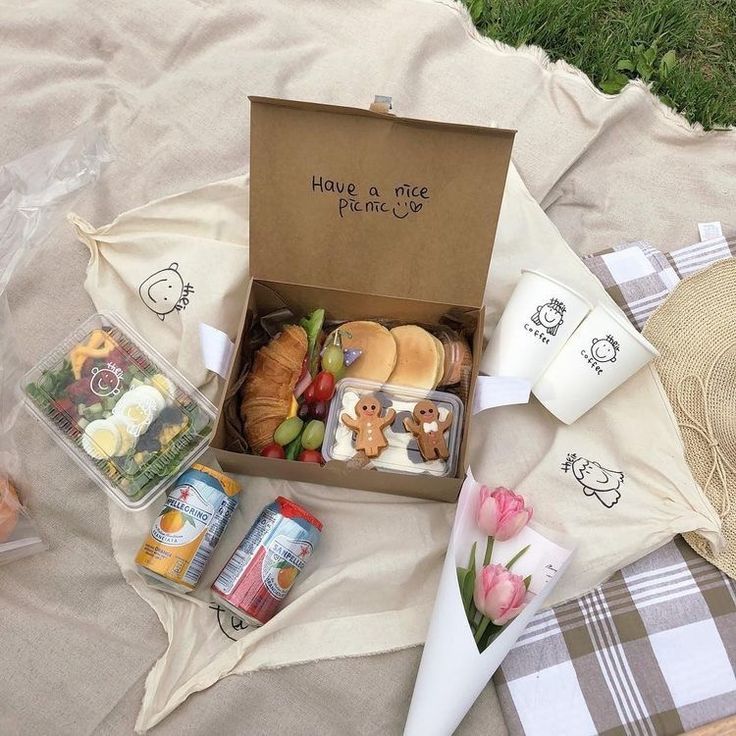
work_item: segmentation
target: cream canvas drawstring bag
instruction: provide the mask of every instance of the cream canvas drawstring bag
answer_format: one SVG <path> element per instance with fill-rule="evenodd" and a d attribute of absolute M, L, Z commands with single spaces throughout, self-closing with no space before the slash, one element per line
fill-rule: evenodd
<path fill-rule="evenodd" d="M 206 370 L 200 346 L 199 323 L 211 325 L 235 339 L 248 277 L 247 219 L 248 215 L 245 181 L 226 182 L 209 185 L 191 193 L 165 197 L 122 214 L 108 225 L 96 229 L 76 214 L 67 216 L 79 238 L 91 251 L 84 285 L 98 309 L 115 311 L 140 332 L 156 350 L 174 363 L 212 400 L 218 389 L 217 375 Z"/>
<path fill-rule="evenodd" d="M 364 655 L 416 645 L 423 641 L 456 506 L 401 497 L 241 476 L 241 504 L 196 591 L 189 596 L 167 594 L 145 583 L 133 566 L 134 557 L 159 507 L 133 515 L 109 504 L 113 551 L 127 581 L 157 612 L 171 643 L 149 675 L 136 728 L 141 732 L 156 724 L 189 696 L 230 675 L 317 659 Z M 654 370 L 646 367 L 574 425 L 565 427 L 537 403 L 484 411 L 473 419 L 469 458 L 475 477 L 485 484 L 514 486 L 529 498 L 541 523 L 577 539 L 578 552 L 549 605 L 587 592 L 625 564 L 668 542 L 677 532 L 696 530 L 710 543 L 719 545 L 719 519 L 690 474 L 675 421 Z M 97 307 L 117 310 L 191 379 L 214 397 L 216 378 L 205 371 L 199 351 L 198 322 L 204 321 L 234 336 L 242 306 L 247 246 L 247 191 L 245 178 L 237 178 L 157 201 L 118 217 L 111 225 L 95 230 L 75 217 L 72 222 L 93 253 L 85 285 Z M 208 587 L 261 508 L 280 493 L 303 503 L 325 524 L 322 540 L 306 574 L 299 578 L 282 612 L 262 628 L 251 631 L 209 601 Z M 537 268 L 565 282 L 592 302 L 611 301 L 528 192 L 514 168 L 510 167 L 486 292 L 487 340 L 523 268 Z M 609 507 L 598 499 L 618 494 L 617 502 Z"/>
<path fill-rule="evenodd" d="M 723 543 L 718 516 L 688 469 L 677 424 L 653 365 L 645 367 L 571 426 L 563 425 L 534 399 L 527 405 L 485 411 L 473 420 L 470 458 L 475 476 L 486 482 L 515 488 L 533 504 L 538 522 L 578 541 L 574 559 L 555 590 L 552 605 L 590 590 L 622 567 L 663 545 L 677 534 L 697 530 L 704 544 L 719 550 Z M 594 304 L 600 302 L 621 314 L 596 277 L 577 258 L 523 187 L 512 197 L 518 176 L 514 170 L 509 176 L 486 292 L 487 336 L 499 318 L 523 268 L 534 268 L 570 286 Z"/>

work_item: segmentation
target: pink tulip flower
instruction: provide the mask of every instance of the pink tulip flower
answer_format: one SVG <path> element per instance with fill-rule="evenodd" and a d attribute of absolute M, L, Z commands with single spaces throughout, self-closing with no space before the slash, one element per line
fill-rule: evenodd
<path fill-rule="evenodd" d="M 511 490 L 501 487 L 491 490 L 483 485 L 480 490 L 476 520 L 479 528 L 487 535 L 499 541 L 505 541 L 515 536 L 532 519 L 533 511 L 532 507 L 526 507 L 524 498 Z"/>
<path fill-rule="evenodd" d="M 517 616 L 525 606 L 527 590 L 522 577 L 509 571 L 502 564 L 492 564 L 482 568 L 476 579 L 474 591 L 474 600 L 477 610 L 483 615 L 490 619 L 493 624 L 501 626 Z"/>

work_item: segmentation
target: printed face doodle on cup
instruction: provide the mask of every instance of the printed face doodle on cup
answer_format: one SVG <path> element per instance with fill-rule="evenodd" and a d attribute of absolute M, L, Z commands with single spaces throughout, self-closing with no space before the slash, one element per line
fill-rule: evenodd
<path fill-rule="evenodd" d="M 139 287 L 139 295 L 145 306 L 153 312 L 163 321 L 167 315 L 175 310 L 180 311 L 186 308 L 189 303 L 188 296 L 194 292 L 194 287 L 189 283 L 185 284 L 178 270 L 178 263 L 174 262 L 167 267 L 156 272 L 144 280 Z"/>
<path fill-rule="evenodd" d="M 115 396 L 120 394 L 123 371 L 112 363 L 108 363 L 106 367 L 102 368 L 96 366 L 91 369 L 90 389 L 96 396 L 103 397 Z"/>
<path fill-rule="evenodd" d="M 593 340 L 591 347 L 591 356 L 600 363 L 611 362 L 615 362 L 620 348 L 619 344 L 610 334 L 603 338 L 598 338 Z"/>
<path fill-rule="evenodd" d="M 597 462 L 578 456 L 574 453 L 569 453 L 565 461 L 562 465 L 562 470 L 566 472 L 571 471 L 574 478 L 583 488 L 585 496 L 594 496 L 607 508 L 612 508 L 619 500 L 621 496 L 619 489 L 624 481 L 624 473 L 607 469 Z"/>
<path fill-rule="evenodd" d="M 564 321 L 563 316 L 566 310 L 565 306 L 559 299 L 553 298 L 538 307 L 535 313 L 530 320 L 535 324 L 545 329 L 548 334 L 555 335 Z"/>

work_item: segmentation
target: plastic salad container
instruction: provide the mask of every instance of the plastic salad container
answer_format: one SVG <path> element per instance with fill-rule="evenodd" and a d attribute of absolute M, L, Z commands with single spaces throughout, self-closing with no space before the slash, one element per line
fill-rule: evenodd
<path fill-rule="evenodd" d="M 117 315 L 99 312 L 88 319 L 51 353 L 25 375 L 21 385 L 26 406 L 45 423 L 51 433 L 86 472 L 95 479 L 107 494 L 128 510 L 140 510 L 150 505 L 169 484 L 205 450 L 214 425 L 215 407 L 160 356 Z"/>
<path fill-rule="evenodd" d="M 356 406 L 361 398 L 373 393 L 381 405 L 383 417 L 391 407 L 396 415 L 391 424 L 384 429 L 384 435 L 388 444 L 365 466 L 395 473 L 412 474 L 427 474 L 440 477 L 455 475 L 459 454 L 463 416 L 463 405 L 458 397 L 447 392 L 418 389 L 391 384 L 383 384 L 360 379 L 345 378 L 338 382 L 330 407 L 322 449 L 325 461 L 336 460 L 349 461 L 356 455 L 355 434 L 341 419 L 344 413 L 356 419 Z M 452 412 L 452 422 L 443 433 L 449 454 L 447 460 L 437 459 L 425 460 L 420 452 L 416 437 L 403 425 L 405 419 L 411 422 L 416 405 L 423 400 L 429 400 L 436 405 L 441 423 Z"/>

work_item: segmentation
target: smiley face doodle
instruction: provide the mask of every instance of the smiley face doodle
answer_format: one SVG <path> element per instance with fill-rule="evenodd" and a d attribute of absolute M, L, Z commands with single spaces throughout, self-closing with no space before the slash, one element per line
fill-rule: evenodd
<path fill-rule="evenodd" d="M 600 363 L 611 362 L 615 362 L 620 348 L 619 344 L 610 334 L 603 338 L 597 338 L 593 340 L 591 347 L 591 356 Z"/>
<path fill-rule="evenodd" d="M 564 322 L 563 316 L 566 310 L 565 305 L 556 298 L 552 298 L 547 302 L 537 307 L 535 314 L 531 317 L 531 321 L 535 324 L 544 328 L 548 334 L 555 336 L 559 328 Z"/>
<path fill-rule="evenodd" d="M 122 370 L 113 364 L 108 362 L 107 367 L 101 368 L 97 366 L 93 367 L 91 371 L 90 390 L 96 395 L 102 397 L 117 396 L 120 392 L 120 387 L 122 380 Z"/>
<path fill-rule="evenodd" d="M 392 215 L 398 219 L 404 219 L 411 213 L 419 213 L 423 207 L 423 203 L 412 200 L 407 201 L 397 201 L 392 208 Z"/>
<path fill-rule="evenodd" d="M 189 305 L 189 295 L 194 293 L 194 287 L 189 283 L 185 284 L 178 270 L 178 263 L 174 262 L 167 267 L 156 272 L 144 280 L 139 287 L 139 295 L 144 305 L 158 316 L 162 322 L 168 314 L 176 310 L 181 311 Z"/>

